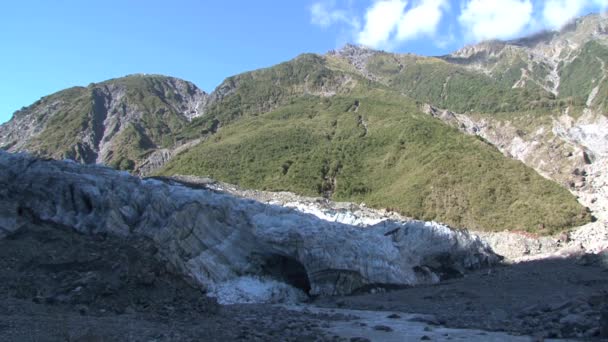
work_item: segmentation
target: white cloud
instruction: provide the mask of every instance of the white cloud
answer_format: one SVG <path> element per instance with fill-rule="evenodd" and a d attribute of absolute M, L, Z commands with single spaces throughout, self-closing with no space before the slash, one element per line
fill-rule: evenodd
<path fill-rule="evenodd" d="M 391 35 L 396 29 L 408 1 L 396 0 L 384 0 L 375 2 L 368 10 L 365 15 L 365 25 L 362 31 L 359 32 L 357 41 L 361 44 L 376 48 L 386 46 L 389 42 Z"/>
<path fill-rule="evenodd" d="M 436 46 L 443 48 L 465 41 L 472 42 L 493 39 L 511 39 L 545 29 L 558 29 L 582 13 L 608 9 L 608 0 L 366 0 L 367 7 L 360 8 L 356 0 L 311 0 L 315 1 L 310 8 L 311 22 L 322 28 L 338 26 L 339 44 L 351 41 L 371 47 L 392 50 L 400 46 L 405 42 L 423 37 L 431 38 Z M 458 16 L 457 21 L 460 27 L 444 20 L 444 16 L 447 15 Z"/>
<path fill-rule="evenodd" d="M 447 8 L 447 0 L 418 0 L 407 11 L 408 1 L 404 0 L 383 0 L 375 2 L 372 6 L 367 9 L 365 16 L 365 25 L 362 31 L 357 35 L 357 42 L 361 44 L 376 48 L 386 48 L 390 49 L 405 41 L 415 39 L 424 35 L 431 36 L 435 34 L 438 28 L 442 18 L 444 9 Z"/>
<path fill-rule="evenodd" d="M 571 20 L 581 14 L 582 11 L 588 1 L 584 0 L 549 0 L 545 2 L 542 14 L 543 16 L 543 22 L 548 29 L 559 29 L 569 22 Z M 600 2 L 600 1 L 594 0 Z"/>
<path fill-rule="evenodd" d="M 335 8 L 335 2 L 331 1 L 321 1 L 313 4 L 310 8 L 311 18 L 311 22 L 316 25 L 325 28 L 335 24 L 345 24 L 353 28 L 359 29 L 359 20 L 347 10 Z"/>
<path fill-rule="evenodd" d="M 398 27 L 396 39 L 402 41 L 416 38 L 421 35 L 432 35 L 436 33 L 443 15 L 442 10 L 448 6 L 447 2 L 444 0 L 427 0 L 419 2 L 419 4 L 404 14 L 400 20 Z"/>
<path fill-rule="evenodd" d="M 465 36 L 476 41 L 492 39 L 506 39 L 515 37 L 523 32 L 530 24 L 532 20 L 533 7 L 530 0 L 501 0 L 497 1 L 481 0 L 467 0 L 459 17 L 459 22 L 465 31 Z"/>

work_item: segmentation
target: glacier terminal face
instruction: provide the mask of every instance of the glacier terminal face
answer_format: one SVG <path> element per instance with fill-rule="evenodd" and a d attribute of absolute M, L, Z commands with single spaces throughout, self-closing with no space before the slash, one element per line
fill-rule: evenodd
<path fill-rule="evenodd" d="M 177 182 L 155 179 L 142 179 L 101 166 L 37 159 L 28 155 L 0 152 L 0 238 L 16 231 L 25 222 L 41 220 L 70 227 L 84 234 L 110 234 L 120 236 L 138 235 L 151 239 L 158 248 L 158 256 L 178 272 L 209 293 L 223 295 L 226 302 L 251 302 L 256 296 L 264 301 L 290 302 L 302 292 L 312 296 L 343 295 L 373 287 L 427 284 L 474 269 L 491 265 L 501 260 L 488 245 L 476 236 L 435 223 L 412 221 L 381 220 L 364 228 L 338 222 L 333 222 L 283 206 L 267 204 L 202 187 L 188 186 Z M 273 285 L 268 279 L 290 286 L 271 289 L 266 294 L 261 293 Z"/>

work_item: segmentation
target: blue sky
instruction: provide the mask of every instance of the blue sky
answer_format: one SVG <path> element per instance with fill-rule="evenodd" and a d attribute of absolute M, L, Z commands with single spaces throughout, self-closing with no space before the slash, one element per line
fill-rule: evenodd
<path fill-rule="evenodd" d="M 606 9 L 608 0 L 323 0 L 258 1 L 128 0 L 84 1 L 80 0 L 5 0 L 0 5 L 0 95 L 0 122 L 7 121 L 15 110 L 32 103 L 41 97 L 70 86 L 83 85 L 133 73 L 152 73 L 165 74 L 190 80 L 209 93 L 226 77 L 242 72 L 272 65 L 292 58 L 303 52 L 322 53 L 351 42 L 391 51 L 435 55 L 447 53 L 467 43 L 496 38 L 509 39 L 543 29 L 559 28 L 574 16 Z"/>

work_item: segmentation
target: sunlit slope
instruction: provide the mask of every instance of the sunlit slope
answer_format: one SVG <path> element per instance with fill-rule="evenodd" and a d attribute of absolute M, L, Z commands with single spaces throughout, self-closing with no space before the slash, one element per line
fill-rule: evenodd
<path fill-rule="evenodd" d="M 588 222 L 589 216 L 569 192 L 539 175 L 521 163 L 507 158 L 487 143 L 466 135 L 421 113 L 416 103 L 408 98 L 390 90 L 360 85 L 345 94 L 329 97 L 302 95 L 267 113 L 244 117 L 224 127 L 212 138 L 174 158 L 162 171 L 163 175 L 186 174 L 205 176 L 251 188 L 270 190 L 286 190 L 309 195 L 325 195 L 337 200 L 364 202 L 372 206 L 390 208 L 416 218 L 446 222 L 455 226 L 491 230 L 515 229 L 533 231 L 551 232 Z"/>

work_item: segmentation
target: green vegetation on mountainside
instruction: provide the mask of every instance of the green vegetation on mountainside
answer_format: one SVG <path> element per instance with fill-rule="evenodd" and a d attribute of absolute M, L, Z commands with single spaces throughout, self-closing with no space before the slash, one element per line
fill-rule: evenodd
<path fill-rule="evenodd" d="M 378 53 L 372 57 L 368 63 L 369 71 L 380 77 L 381 81 L 393 89 L 401 92 L 415 99 L 458 112 L 483 112 L 487 113 L 508 112 L 539 108 L 549 109 L 561 105 L 552 94 L 537 86 L 522 88 L 512 88 L 515 83 L 521 76 L 521 68 L 526 64 L 519 58 L 515 58 L 508 67 L 504 66 L 504 72 L 496 79 L 479 72 L 470 71 L 460 66 L 446 62 L 440 59 L 405 55 L 399 56 L 383 53 Z"/>
<path fill-rule="evenodd" d="M 154 145 L 147 135 L 143 134 L 141 128 L 131 123 L 129 123 L 124 129 L 119 132 L 112 142 L 113 154 L 109 166 L 121 170 L 132 170 L 135 166 L 136 161 L 141 160 L 143 157 Z"/>
<path fill-rule="evenodd" d="M 291 99 L 290 103 L 270 112 L 244 118 L 225 127 L 212 138 L 174 158 L 162 171 L 163 175 L 186 174 L 206 176 L 252 188 L 271 190 L 287 190 L 309 195 L 331 194 L 334 200 L 361 201 L 377 207 L 387 207 L 416 218 L 446 222 L 455 226 L 491 230 L 513 229 L 537 231 L 539 226 L 545 226 L 543 233 L 553 232 L 587 222 L 590 216 L 566 190 L 540 176 L 522 163 L 506 158 L 493 147 L 473 137 L 467 136 L 421 113 L 413 101 L 388 90 L 358 87 L 351 93 L 328 98 L 306 95 Z"/>
<path fill-rule="evenodd" d="M 270 68 L 261 69 L 227 78 L 217 89 L 230 89 L 229 94 L 211 106 L 203 117 L 195 118 L 190 125 L 177 136 L 177 140 L 187 140 L 206 135 L 214 131 L 218 125 L 225 126 L 245 116 L 256 116 L 289 103 L 292 99 L 305 94 L 319 94 L 323 92 L 345 92 L 356 83 L 357 76 L 349 75 L 352 84 L 344 82 L 346 75 L 328 68 L 323 57 L 313 54 L 303 54 L 290 61 L 279 64 Z"/>
<path fill-rule="evenodd" d="M 152 148 L 173 146 L 176 141 L 176 133 L 184 130 L 189 122 L 182 116 L 183 106 L 180 95 L 174 93 L 167 84 L 169 78 L 162 76 L 133 75 L 83 87 L 77 87 L 68 89 L 42 99 L 25 111 L 33 111 L 39 106 L 57 103 L 54 109 L 56 112 L 49 120 L 43 131 L 28 144 L 28 149 L 58 158 L 67 158 L 80 159 L 83 145 L 83 132 L 90 131 L 94 139 L 100 139 L 103 129 L 99 130 L 108 113 L 105 112 L 103 95 L 96 96 L 106 87 L 122 87 L 126 92 L 115 107 L 122 111 L 118 115 L 126 117 L 128 111 L 141 113 L 134 121 L 129 123 L 116 135 L 111 156 L 106 162 L 111 166 L 121 169 L 132 170 L 135 164 Z"/>
<path fill-rule="evenodd" d="M 126 93 L 120 104 L 123 108 L 132 107 L 145 114 L 138 120 L 137 125 L 140 132 L 147 139 L 155 145 L 159 147 L 166 148 L 173 146 L 175 141 L 174 135 L 187 127 L 190 123 L 181 115 L 185 109 L 183 105 L 181 96 L 175 93 L 168 84 L 170 78 L 160 75 L 133 75 L 108 81 L 90 87 L 111 85 L 124 87 Z M 192 92 L 192 89 L 187 90 Z"/>
<path fill-rule="evenodd" d="M 589 96 L 592 91 L 606 75 L 606 71 L 608 67 L 608 47 L 597 42 L 591 41 L 583 47 L 580 54 L 570 63 L 564 66 L 560 74 L 561 80 L 559 91 L 561 97 L 571 97 L 570 103 L 576 106 L 584 106 Z M 597 107 L 608 111 L 608 92 L 606 91 L 608 80 L 604 80 L 599 91 L 594 103 L 599 104 Z"/>
<path fill-rule="evenodd" d="M 79 143 L 79 138 L 82 132 L 90 127 L 92 123 L 91 113 L 92 111 L 92 105 L 91 94 L 83 87 L 73 87 L 43 98 L 30 107 L 46 104 L 58 104 L 54 107 L 55 112 L 48 120 L 46 128 L 28 144 L 28 148 L 42 155 L 50 155 L 61 158 L 72 156 L 74 153 L 74 146 Z M 46 118 L 39 117 L 34 120 L 42 121 Z M 24 114 L 29 113 L 28 108 L 23 110 Z M 45 115 L 51 115 L 48 111 Z"/>

